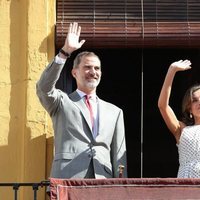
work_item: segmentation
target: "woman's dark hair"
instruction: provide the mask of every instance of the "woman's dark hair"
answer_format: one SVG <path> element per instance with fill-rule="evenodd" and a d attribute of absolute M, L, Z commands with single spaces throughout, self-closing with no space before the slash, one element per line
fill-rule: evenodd
<path fill-rule="evenodd" d="M 194 125 L 195 121 L 194 122 L 194 118 L 190 111 L 191 109 L 191 105 L 193 97 L 193 93 L 198 90 L 200 89 L 200 84 L 196 84 L 192 86 L 188 89 L 187 90 L 183 98 L 182 105 L 182 116 L 183 114 L 182 120 L 187 126 L 192 125 Z"/>

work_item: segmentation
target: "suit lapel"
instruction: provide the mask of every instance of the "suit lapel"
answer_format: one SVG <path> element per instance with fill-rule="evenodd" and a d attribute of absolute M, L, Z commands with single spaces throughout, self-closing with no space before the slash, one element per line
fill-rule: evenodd
<path fill-rule="evenodd" d="M 98 97 L 98 103 L 99 117 L 99 128 L 97 138 L 100 136 L 101 137 L 103 133 L 102 125 L 106 125 L 104 124 L 107 123 L 105 119 L 105 116 L 107 116 L 107 112 L 108 113 L 104 105 L 104 102 L 100 99 Z"/>

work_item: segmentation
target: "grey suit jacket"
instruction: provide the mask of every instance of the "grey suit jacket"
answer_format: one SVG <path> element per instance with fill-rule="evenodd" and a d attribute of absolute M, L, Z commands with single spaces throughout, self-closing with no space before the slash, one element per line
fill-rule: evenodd
<path fill-rule="evenodd" d="M 90 127 L 90 118 L 88 110 L 83 100 L 76 91 L 68 95 L 62 91 L 54 87 L 59 77 L 63 67 L 63 64 L 58 64 L 52 61 L 43 72 L 40 79 L 36 85 L 37 94 L 41 103 L 51 117 L 54 130 L 54 137 L 55 153 L 52 165 L 51 173 L 50 177 L 57 178 L 84 178 L 91 160 L 92 159 L 94 167 L 95 178 L 111 178 L 120 176 L 118 168 L 120 164 L 125 165 L 124 177 L 127 177 L 126 152 L 125 130 L 124 126 L 123 111 L 115 105 L 104 101 L 98 98 L 99 112 L 99 128 L 97 137 L 94 139 L 92 135 L 92 131 Z"/>

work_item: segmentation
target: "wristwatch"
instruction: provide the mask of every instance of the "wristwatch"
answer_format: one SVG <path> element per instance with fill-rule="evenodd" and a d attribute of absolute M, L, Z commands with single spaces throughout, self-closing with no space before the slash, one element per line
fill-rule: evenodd
<path fill-rule="evenodd" d="M 62 49 L 60 49 L 59 53 L 60 53 L 69 58 L 70 56 L 70 54 L 66 52 Z"/>

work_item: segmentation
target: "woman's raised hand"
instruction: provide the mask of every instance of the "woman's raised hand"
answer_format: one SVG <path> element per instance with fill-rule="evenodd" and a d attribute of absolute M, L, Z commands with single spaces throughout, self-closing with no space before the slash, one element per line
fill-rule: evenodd
<path fill-rule="evenodd" d="M 190 60 L 178 60 L 180 61 L 173 62 L 170 66 L 170 68 L 176 69 L 176 71 L 182 71 L 186 70 L 191 69 L 191 64 Z"/>

